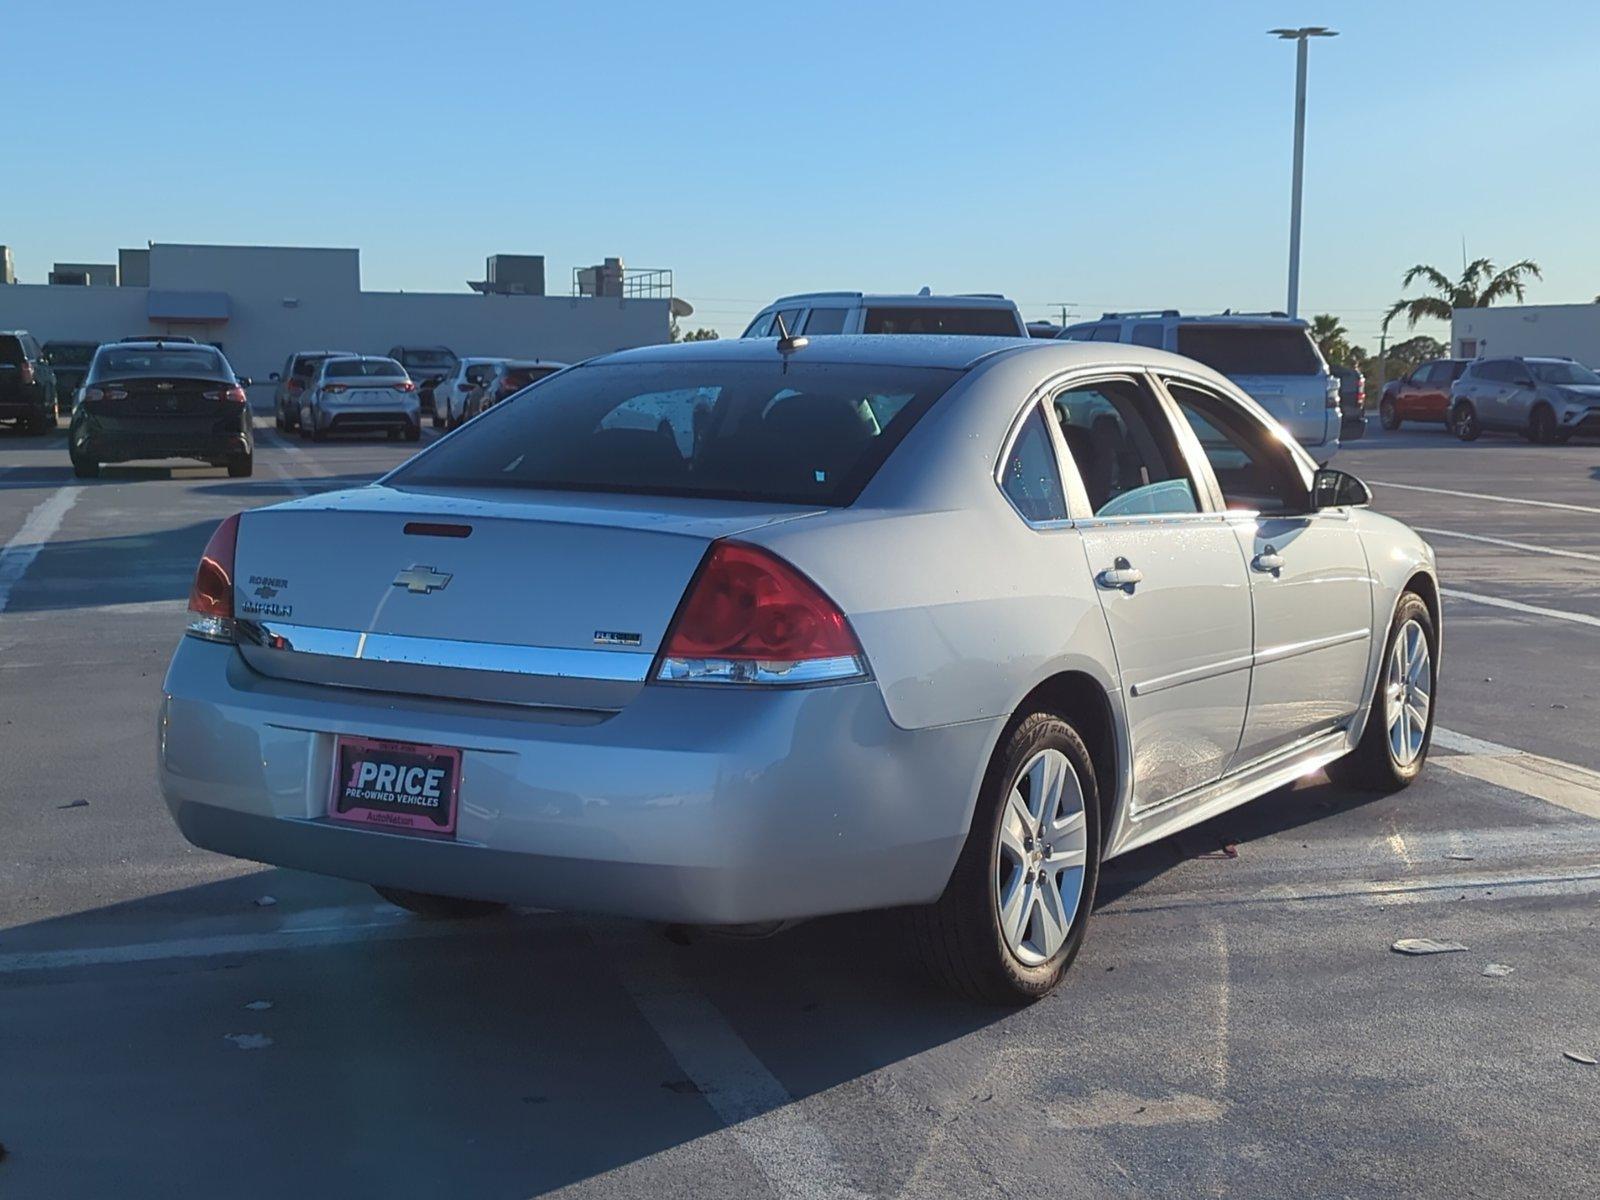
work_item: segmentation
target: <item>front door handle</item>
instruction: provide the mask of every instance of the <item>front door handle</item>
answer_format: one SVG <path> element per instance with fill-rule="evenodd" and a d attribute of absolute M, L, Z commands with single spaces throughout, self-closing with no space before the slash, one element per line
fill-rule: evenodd
<path fill-rule="evenodd" d="M 1277 575 L 1284 566 L 1284 560 L 1276 551 L 1274 547 L 1269 545 L 1260 553 L 1253 558 L 1251 565 L 1255 571 Z"/>
<path fill-rule="evenodd" d="M 1132 594 L 1137 584 L 1143 581 L 1142 571 L 1132 566 L 1125 557 L 1117 557 L 1112 568 L 1102 570 L 1096 577 L 1097 586 L 1109 590 L 1121 589 L 1128 594 Z"/>

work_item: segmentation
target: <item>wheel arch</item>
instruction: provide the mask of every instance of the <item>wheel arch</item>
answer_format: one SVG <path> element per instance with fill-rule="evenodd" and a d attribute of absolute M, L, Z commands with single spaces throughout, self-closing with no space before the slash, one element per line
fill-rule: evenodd
<path fill-rule="evenodd" d="M 996 750 L 1005 744 L 1005 735 L 1019 722 L 1035 711 L 1048 711 L 1072 725 L 1088 748 L 1094 772 L 1099 807 L 1101 850 L 1109 844 L 1122 796 L 1123 765 L 1125 758 L 1118 717 L 1108 690 L 1100 679 L 1083 670 L 1066 669 L 1043 679 L 1017 705 L 998 742 Z"/>

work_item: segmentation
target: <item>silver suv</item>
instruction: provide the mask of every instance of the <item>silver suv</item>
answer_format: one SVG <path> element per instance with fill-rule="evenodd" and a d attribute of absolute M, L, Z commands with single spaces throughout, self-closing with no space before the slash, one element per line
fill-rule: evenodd
<path fill-rule="evenodd" d="M 1475 441 L 1486 429 L 1519 432 L 1536 444 L 1561 444 L 1576 434 L 1600 435 L 1600 374 L 1569 358 L 1531 357 L 1499 357 L 1474 360 L 1450 389 L 1450 427 L 1462 441 Z"/>
<path fill-rule="evenodd" d="M 1307 323 L 1280 313 L 1235 313 L 1201 316 L 1166 310 L 1105 313 L 1099 320 L 1068 326 L 1059 337 L 1065 340 L 1121 342 L 1169 350 L 1199 361 L 1228 377 L 1263 407 L 1323 464 L 1339 450 L 1342 420 L 1339 383 L 1310 336 Z"/>
<path fill-rule="evenodd" d="M 986 294 L 934 295 L 926 288 L 916 295 L 876 295 L 857 292 L 829 292 L 807 293 L 782 297 L 765 307 L 744 331 L 743 338 L 778 337 L 777 318 L 781 317 L 784 331 L 791 335 L 868 334 L 928 334 L 1029 337 L 1028 330 L 1015 303 L 1003 296 Z"/>

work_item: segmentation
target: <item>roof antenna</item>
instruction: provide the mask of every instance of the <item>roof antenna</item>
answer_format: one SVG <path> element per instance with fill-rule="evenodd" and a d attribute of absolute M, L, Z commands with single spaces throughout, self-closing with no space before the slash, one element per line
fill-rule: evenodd
<path fill-rule="evenodd" d="M 781 313 L 775 316 L 775 323 L 778 335 L 777 349 L 781 355 L 787 356 L 809 345 L 809 339 L 803 336 L 792 335 L 789 331 Z"/>

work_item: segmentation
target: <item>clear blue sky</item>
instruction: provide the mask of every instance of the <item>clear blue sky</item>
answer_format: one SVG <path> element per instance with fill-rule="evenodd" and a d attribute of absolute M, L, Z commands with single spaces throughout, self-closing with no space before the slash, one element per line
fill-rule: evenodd
<path fill-rule="evenodd" d="M 566 290 L 571 268 L 619 253 L 632 266 L 671 266 L 700 323 L 732 334 L 771 295 L 808 288 L 1004 290 L 1035 317 L 1060 300 L 1090 314 L 1115 306 L 1280 307 L 1284 299 L 1294 48 L 1264 35 L 1273 25 L 1330 24 L 1343 36 L 1312 45 L 1302 312 L 1335 311 L 1368 344 L 1405 267 L 1420 260 L 1458 269 L 1462 255 L 1538 259 L 1547 273 L 1529 301 L 1586 302 L 1600 291 L 1600 159 L 1594 144 L 1600 4 L 1540 0 L 1439 2 L 997 3 L 597 4 L 349 2 L 185 5 L 14 1 L 8 6 L 0 107 L 9 116 L 0 227 L 25 281 L 42 281 L 52 261 L 113 261 L 116 248 L 160 241 L 359 246 L 368 289 L 460 290 L 491 251 L 545 253 L 551 290 Z"/>

